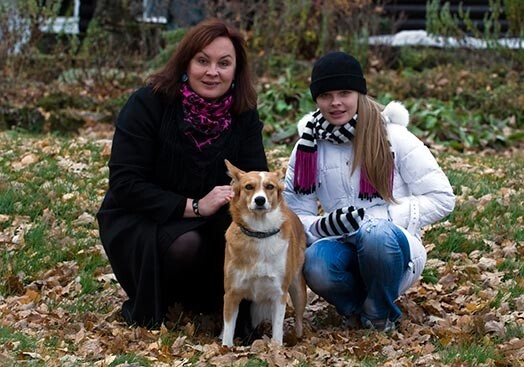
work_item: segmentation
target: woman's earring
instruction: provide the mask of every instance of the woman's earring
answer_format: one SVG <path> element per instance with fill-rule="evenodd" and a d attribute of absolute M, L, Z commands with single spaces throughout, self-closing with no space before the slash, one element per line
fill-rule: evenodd
<path fill-rule="evenodd" d="M 188 77 L 187 73 L 183 73 L 181 77 L 181 81 L 184 83 L 188 81 Z"/>
<path fill-rule="evenodd" d="M 235 87 L 235 81 L 233 80 L 231 85 L 231 89 L 234 89 Z"/>

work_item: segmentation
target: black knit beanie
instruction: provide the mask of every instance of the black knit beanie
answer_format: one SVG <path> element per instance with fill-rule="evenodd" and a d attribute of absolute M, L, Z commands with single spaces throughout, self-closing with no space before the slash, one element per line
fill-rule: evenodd
<path fill-rule="evenodd" d="M 336 90 L 352 90 L 357 91 L 363 94 L 367 94 L 366 80 L 365 80 L 360 63 L 352 56 L 344 52 L 337 51 L 331 52 L 322 57 L 314 64 L 311 77 L 310 91 L 314 101 L 319 95 L 325 92 Z"/>

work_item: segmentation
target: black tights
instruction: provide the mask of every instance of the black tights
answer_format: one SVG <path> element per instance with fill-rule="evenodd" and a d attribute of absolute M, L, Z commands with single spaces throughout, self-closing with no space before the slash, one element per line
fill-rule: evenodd
<path fill-rule="evenodd" d="M 192 270 L 198 268 L 203 259 L 199 257 L 199 252 L 202 252 L 203 242 L 202 236 L 196 231 L 190 231 L 181 235 L 170 245 L 165 254 L 163 259 L 164 267 L 168 273 L 186 274 Z"/>
<path fill-rule="evenodd" d="M 223 301 L 223 243 L 221 248 L 221 241 L 206 241 L 205 235 L 195 230 L 180 235 L 167 249 L 162 260 L 163 264 L 164 283 L 168 292 L 168 298 L 174 301 L 182 302 L 185 306 L 200 312 L 212 312 L 220 309 Z"/>
<path fill-rule="evenodd" d="M 221 242 L 215 238 L 207 241 L 204 235 L 197 231 L 190 231 L 179 236 L 168 248 L 163 258 L 164 281 L 171 293 L 172 301 L 180 301 L 186 307 L 196 311 L 206 313 L 217 312 L 221 310 L 223 303 L 223 246 L 221 252 L 219 246 Z M 251 325 L 250 310 L 250 302 L 245 300 L 241 302 L 235 331 L 235 335 L 242 339 L 242 344 L 249 345 L 257 336 Z"/>

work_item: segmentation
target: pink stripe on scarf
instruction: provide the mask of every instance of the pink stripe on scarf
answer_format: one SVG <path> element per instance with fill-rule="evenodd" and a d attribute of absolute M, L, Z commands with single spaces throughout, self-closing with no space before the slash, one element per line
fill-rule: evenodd
<path fill-rule="evenodd" d="M 294 187 L 298 192 L 305 193 L 310 193 L 314 191 L 315 186 L 316 182 L 317 166 L 317 152 L 307 152 L 297 149 L 295 166 L 296 168 L 294 178 Z"/>
<path fill-rule="evenodd" d="M 374 196 L 376 196 L 377 192 L 376 188 L 373 186 L 369 180 L 366 170 L 362 167 L 361 166 L 360 174 L 359 195 L 359 197 L 363 198 L 370 199 Z"/>
<path fill-rule="evenodd" d="M 370 200 L 376 197 L 381 197 L 376 189 L 370 181 L 365 168 L 361 167 L 360 173 L 359 192 L 359 198 L 366 199 Z M 390 177 L 391 189 L 393 189 L 394 177 L 394 165 Z"/>

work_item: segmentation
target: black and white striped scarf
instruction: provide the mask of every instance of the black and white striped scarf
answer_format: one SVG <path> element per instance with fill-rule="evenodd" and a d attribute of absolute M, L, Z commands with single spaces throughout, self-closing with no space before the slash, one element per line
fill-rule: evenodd
<path fill-rule="evenodd" d="M 309 194 L 315 192 L 316 188 L 317 168 L 318 161 L 317 144 L 317 140 L 326 140 L 336 144 L 340 144 L 347 143 L 353 140 L 357 123 L 358 113 L 353 116 L 350 121 L 343 125 L 334 125 L 329 123 L 323 116 L 318 109 L 312 114 L 312 118 L 307 122 L 297 146 L 294 179 L 294 192 L 302 194 Z M 361 169 L 360 178 L 359 198 L 371 200 L 376 197 L 380 197 L 377 191 L 368 178 L 365 169 Z"/>

